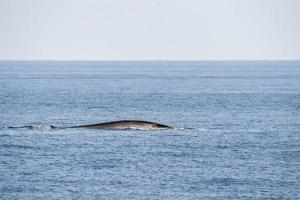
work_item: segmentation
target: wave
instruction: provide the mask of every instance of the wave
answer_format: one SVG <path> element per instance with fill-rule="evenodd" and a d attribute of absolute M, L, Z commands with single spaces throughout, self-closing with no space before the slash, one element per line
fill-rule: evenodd
<path fill-rule="evenodd" d="M 9 126 L 1 128 L 3 129 L 21 129 L 36 130 L 48 130 L 52 129 L 52 126 L 50 125 L 27 125 L 23 126 Z"/>
<path fill-rule="evenodd" d="M 62 128 L 50 125 L 25 125 L 23 126 L 10 126 L 0 127 L 0 130 L 6 129 L 15 130 L 47 130 L 60 129 Z M 204 129 L 192 128 L 186 128 L 188 127 L 182 128 L 176 127 L 172 129 L 168 129 L 171 131 L 171 130 L 175 131 L 192 130 L 202 130 Z M 122 130 L 137 130 L 141 131 L 148 130 L 146 129 L 133 127 L 129 127 L 129 128 L 122 129 Z M 101 129 L 104 130 L 121 130 L 121 129 L 111 129 L 107 128 L 108 129 Z M 71 127 L 66 127 L 63 129 L 67 129 Z M 80 128 L 82 127 L 77 127 Z M 160 129 L 163 130 L 165 129 Z M 97 130 L 99 130 L 98 128 Z"/>
<path fill-rule="evenodd" d="M 18 144 L 17 144 L 4 144 L 0 145 L 0 150 L 1 148 L 6 149 L 27 149 L 36 150 L 41 148 L 37 146 L 24 145 Z"/>

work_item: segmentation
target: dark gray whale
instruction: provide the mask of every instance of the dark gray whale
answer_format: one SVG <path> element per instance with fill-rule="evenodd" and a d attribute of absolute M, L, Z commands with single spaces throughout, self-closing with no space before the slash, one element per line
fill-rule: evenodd
<path fill-rule="evenodd" d="M 114 121 L 101 123 L 95 124 L 81 125 L 77 126 L 65 127 L 61 127 L 51 126 L 51 128 L 82 128 L 101 129 L 108 129 L 121 130 L 128 129 L 147 130 L 156 130 L 169 129 L 173 129 L 173 127 L 158 123 L 154 122 L 147 121 L 133 120 L 123 120 L 119 121 Z"/>

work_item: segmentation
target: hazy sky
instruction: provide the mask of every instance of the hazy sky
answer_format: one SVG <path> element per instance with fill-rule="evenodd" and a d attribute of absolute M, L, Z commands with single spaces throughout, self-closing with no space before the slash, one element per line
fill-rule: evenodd
<path fill-rule="evenodd" d="M 110 60 L 139 59 L 171 60 L 176 59 L 293 59 L 300 59 L 300 0 L 0 0 L 0 59 L 106 59 Z"/>

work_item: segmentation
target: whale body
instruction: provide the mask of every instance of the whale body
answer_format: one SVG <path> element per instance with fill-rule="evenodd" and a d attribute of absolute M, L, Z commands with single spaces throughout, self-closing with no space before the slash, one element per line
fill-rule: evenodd
<path fill-rule="evenodd" d="M 77 126 L 65 127 L 61 127 L 51 126 L 51 128 L 81 128 L 100 129 L 106 129 L 121 130 L 128 129 L 147 130 L 158 130 L 169 129 L 173 129 L 173 127 L 166 125 L 154 122 L 147 121 L 133 120 L 123 120 L 119 121 L 114 121 L 101 123 L 93 124 L 81 125 Z"/>

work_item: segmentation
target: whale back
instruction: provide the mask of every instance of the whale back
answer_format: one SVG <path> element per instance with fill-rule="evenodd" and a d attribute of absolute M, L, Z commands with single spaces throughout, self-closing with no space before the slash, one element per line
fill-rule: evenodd
<path fill-rule="evenodd" d="M 85 128 L 104 129 L 130 129 L 149 130 L 169 129 L 173 129 L 171 128 L 173 127 L 162 124 L 154 122 L 147 121 L 133 120 L 121 120 L 121 121 L 103 122 L 105 123 L 92 124 L 76 126 L 69 127 L 72 128 Z"/>

